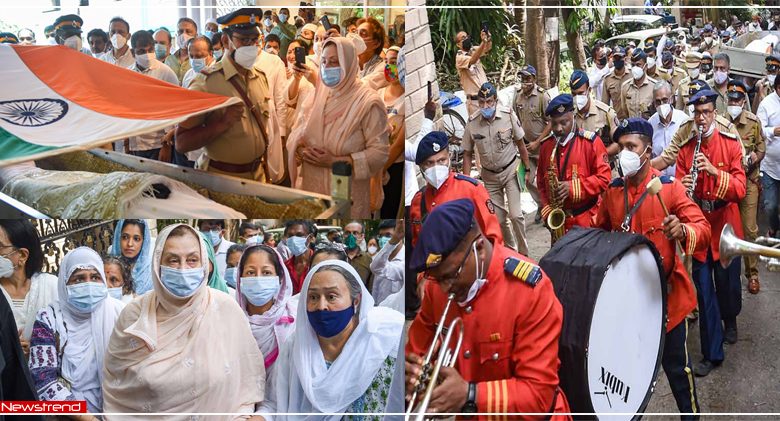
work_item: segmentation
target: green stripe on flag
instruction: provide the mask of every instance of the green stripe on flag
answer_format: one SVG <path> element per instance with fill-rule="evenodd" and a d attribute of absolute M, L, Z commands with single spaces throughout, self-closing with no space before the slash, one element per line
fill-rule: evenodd
<path fill-rule="evenodd" d="M 58 149 L 57 147 L 45 146 L 36 145 L 25 141 L 21 139 L 0 127 L 0 162 L 4 160 L 23 157 Z"/>

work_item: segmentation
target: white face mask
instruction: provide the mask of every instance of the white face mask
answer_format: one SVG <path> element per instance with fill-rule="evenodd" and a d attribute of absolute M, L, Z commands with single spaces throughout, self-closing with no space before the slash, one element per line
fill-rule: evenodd
<path fill-rule="evenodd" d="M 700 74 L 700 72 L 699 68 L 694 68 L 696 69 L 688 69 L 688 74 L 691 80 L 694 80 L 698 78 Z"/>
<path fill-rule="evenodd" d="M 189 39 L 193 38 L 193 37 L 185 33 L 183 33 L 178 35 L 176 39 L 177 43 L 177 46 L 181 49 L 182 49 L 186 48 L 186 44 Z"/>
<path fill-rule="evenodd" d="M 15 269 L 12 261 L 5 256 L 0 256 L 0 278 L 10 278 L 13 274 Z"/>
<path fill-rule="evenodd" d="M 631 68 L 631 70 L 632 76 L 634 80 L 638 80 L 642 78 L 644 75 L 644 69 L 639 66 L 635 66 Z"/>
<path fill-rule="evenodd" d="M 377 247 L 372 245 L 373 246 L 369 246 L 367 252 L 372 255 L 376 254 L 378 250 Z"/>
<path fill-rule="evenodd" d="M 316 41 L 315 43 L 314 41 L 313 47 L 314 55 L 318 57 L 320 57 L 322 52 L 322 42 L 320 41 Z"/>
<path fill-rule="evenodd" d="M 705 37 L 704 40 L 705 43 L 709 45 L 710 44 L 713 42 L 713 37 Z"/>
<path fill-rule="evenodd" d="M 659 115 L 665 119 L 669 118 L 670 114 L 671 116 L 672 109 L 671 105 L 667 103 L 663 104 L 661 104 L 658 108 Z"/>
<path fill-rule="evenodd" d="M 73 35 L 64 41 L 64 45 L 69 48 L 77 51 L 81 51 L 83 43 L 81 37 L 77 35 Z"/>
<path fill-rule="evenodd" d="M 122 35 L 118 34 L 114 34 L 111 38 L 111 43 L 115 50 L 118 50 L 123 48 L 126 44 L 127 40 Z"/>
<path fill-rule="evenodd" d="M 254 65 L 260 50 L 259 46 L 253 45 L 255 46 L 242 46 L 235 50 L 235 54 L 234 58 L 237 64 L 238 64 L 246 69 L 251 69 Z"/>
<path fill-rule="evenodd" d="M 773 86 L 774 84 L 775 79 L 776 75 L 774 74 L 768 74 L 767 77 L 767 79 L 770 85 Z"/>
<path fill-rule="evenodd" d="M 587 94 L 584 94 L 580 95 L 575 95 L 574 98 L 574 104 L 578 111 L 580 111 L 584 109 L 588 102 L 588 96 Z"/>
<path fill-rule="evenodd" d="M 472 252 L 474 256 L 475 262 L 475 267 L 477 271 L 477 278 L 471 286 L 468 293 L 465 301 L 457 303 L 462 307 L 466 306 L 470 302 L 475 298 L 479 290 L 486 283 L 486 279 L 483 278 L 484 274 L 484 264 L 480 266 L 476 248 L 476 241 L 472 243 Z"/>
<path fill-rule="evenodd" d="M 624 177 L 631 177 L 635 175 L 641 168 L 645 164 L 641 160 L 640 155 L 632 151 L 624 150 L 619 153 L 619 160 L 620 168 Z"/>
<path fill-rule="evenodd" d="M 713 134 L 715 127 L 715 123 L 713 120 L 713 122 L 709 127 L 706 132 L 705 132 L 701 135 L 705 138 L 707 138 L 709 137 Z"/>
<path fill-rule="evenodd" d="M 728 107 L 727 105 L 727 110 L 728 114 L 733 118 L 731 119 L 736 119 L 742 112 L 743 108 L 740 106 L 735 106 L 729 105 Z"/>
<path fill-rule="evenodd" d="M 147 54 L 136 55 L 135 60 L 138 67 L 145 69 L 149 69 L 151 65 L 152 61 L 156 60 L 155 53 L 145 53 Z"/>
<path fill-rule="evenodd" d="M 573 128 L 574 130 L 574 124 L 572 127 L 572 131 L 571 131 L 564 137 L 559 137 L 554 135 L 560 146 L 564 146 L 574 137 L 574 133 Z"/>
<path fill-rule="evenodd" d="M 716 71 L 714 73 L 714 80 L 716 84 L 722 84 L 727 81 L 728 77 L 728 72 Z"/>
<path fill-rule="evenodd" d="M 651 57 L 647 58 L 647 68 L 651 68 L 655 67 L 656 63 L 656 61 L 655 57 Z"/>
<path fill-rule="evenodd" d="M 423 175 L 425 179 L 430 185 L 436 189 L 439 189 L 443 183 L 448 179 L 450 170 L 449 166 L 441 165 L 435 165 L 429 168 L 424 171 Z"/>

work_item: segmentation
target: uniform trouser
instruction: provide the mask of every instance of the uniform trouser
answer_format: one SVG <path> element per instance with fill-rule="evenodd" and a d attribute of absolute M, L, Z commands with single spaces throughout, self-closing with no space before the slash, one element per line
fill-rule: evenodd
<path fill-rule="evenodd" d="M 529 156 L 530 167 L 526 171 L 526 186 L 531 196 L 536 203 L 539 207 L 538 212 L 541 213 L 541 201 L 538 188 L 536 183 L 541 182 L 536 178 L 532 184 L 530 181 L 531 177 L 530 174 L 536 175 L 538 164 L 538 156 Z M 543 182 L 544 180 L 540 181 Z"/>
<path fill-rule="evenodd" d="M 483 181 L 496 210 L 496 215 L 502 228 L 505 243 L 508 247 L 515 248 L 520 253 L 527 256 L 528 250 L 525 233 L 524 217 L 521 205 L 521 193 L 515 165 L 511 165 L 498 174 L 483 169 L 481 173 Z"/>
<path fill-rule="evenodd" d="M 775 235 L 780 227 L 780 221 L 778 218 L 778 199 L 780 199 L 780 180 L 776 180 L 765 173 L 761 173 L 761 177 L 763 200 L 762 206 L 764 211 L 767 215 L 769 222 L 770 229 Z"/>
<path fill-rule="evenodd" d="M 686 320 L 684 320 L 666 334 L 662 359 L 662 365 L 680 413 L 683 420 L 690 420 L 699 419 L 697 415 L 700 411 L 690 357 L 687 347 L 688 326 Z"/>
<path fill-rule="evenodd" d="M 736 322 L 736 318 L 741 310 L 741 292 L 740 275 L 741 263 L 739 259 L 735 259 L 725 270 L 718 261 L 713 260 L 711 251 L 708 250 L 706 261 L 702 263 L 694 258 L 693 265 L 693 279 L 696 287 L 699 310 L 701 348 L 704 359 L 715 362 L 720 362 L 724 359 L 723 344 L 723 326 L 721 321 Z"/>
<path fill-rule="evenodd" d="M 478 101 L 476 100 L 467 99 L 466 104 L 468 115 L 466 121 L 468 122 L 470 118 L 475 112 L 479 111 Z M 481 173 L 481 162 L 480 157 L 478 153 L 473 153 L 474 161 L 474 167 Z M 470 176 L 470 174 L 466 174 L 464 175 Z"/>
<path fill-rule="evenodd" d="M 745 240 L 754 242 L 758 235 L 757 217 L 757 213 L 759 193 L 759 188 L 758 183 L 761 181 L 757 178 L 752 179 L 748 179 L 746 185 L 747 190 L 745 198 L 739 203 L 740 214 L 743 226 L 743 231 L 745 235 Z M 744 256 L 745 268 L 745 274 L 748 279 L 758 275 L 757 261 L 757 257 L 753 256 Z"/>

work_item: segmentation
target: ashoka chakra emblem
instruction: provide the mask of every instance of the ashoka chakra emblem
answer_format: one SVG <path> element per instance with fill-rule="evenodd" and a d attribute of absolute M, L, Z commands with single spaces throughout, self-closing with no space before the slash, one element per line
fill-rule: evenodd
<path fill-rule="evenodd" d="M 0 119 L 15 125 L 29 127 L 34 127 L 47 125 L 55 122 L 61 119 L 68 112 L 68 104 L 64 101 L 57 99 L 44 98 L 40 99 L 24 99 L 0 102 Z"/>

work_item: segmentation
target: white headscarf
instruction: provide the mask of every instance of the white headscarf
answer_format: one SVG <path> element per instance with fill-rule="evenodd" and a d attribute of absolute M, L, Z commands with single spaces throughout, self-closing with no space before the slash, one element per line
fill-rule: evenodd
<path fill-rule="evenodd" d="M 255 245 L 248 247 L 243 253 L 237 271 L 236 298 L 240 307 L 247 315 L 252 333 L 264 357 L 266 371 L 275 362 L 279 355 L 279 344 L 283 342 L 286 337 L 279 337 L 279 330 L 292 328 L 295 320 L 293 308 L 287 304 L 291 296 L 293 288 L 289 272 L 278 252 L 267 246 Z M 261 315 L 249 315 L 247 311 L 247 300 L 241 292 L 241 284 L 240 277 L 245 261 L 245 256 L 257 248 L 272 250 L 282 270 L 279 275 L 281 283 L 280 289 L 271 308 Z"/>
<path fill-rule="evenodd" d="M 104 356 L 115 323 L 125 304 L 107 295 L 91 312 L 85 314 L 68 302 L 67 282 L 71 275 L 78 269 L 97 269 L 105 285 L 105 276 L 103 262 L 97 252 L 87 247 L 79 247 L 65 255 L 61 263 L 58 279 L 58 289 L 59 301 L 52 306 L 55 311 L 56 327 L 60 337 L 60 348 L 64 350 L 61 369 L 62 377 L 71 383 L 74 395 L 80 399 L 85 399 L 98 409 L 102 407 L 102 398 L 100 388 L 103 376 L 102 371 Z"/>
<path fill-rule="evenodd" d="M 304 301 L 298 307 L 298 321 L 294 336 L 283 346 L 280 370 L 276 386 L 276 411 L 280 413 L 343 413 L 349 406 L 366 392 L 377 373 L 388 356 L 395 357 L 398 351 L 405 318 L 399 312 L 383 307 L 374 307 L 374 300 L 360 281 L 361 295 L 358 314 L 358 324 L 352 333 L 339 356 L 328 369 L 316 334 L 307 318 L 306 294 L 314 274 L 327 266 L 337 266 L 349 272 L 357 281 L 361 277 L 348 263 L 338 260 L 326 260 L 313 267 L 306 276 L 301 294 Z M 340 420 L 342 415 L 289 418 L 294 419 Z"/>

